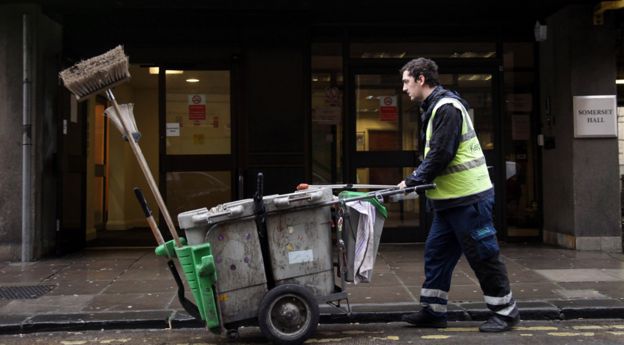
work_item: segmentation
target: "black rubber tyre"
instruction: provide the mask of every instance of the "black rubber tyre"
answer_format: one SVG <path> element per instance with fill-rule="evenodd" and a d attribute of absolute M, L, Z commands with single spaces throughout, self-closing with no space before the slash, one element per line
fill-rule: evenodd
<path fill-rule="evenodd" d="M 275 344 L 286 345 L 290 345 L 301 344 L 315 333 L 319 322 L 319 308 L 316 299 L 310 290 L 300 285 L 292 284 L 286 284 L 277 286 L 269 291 L 264 297 L 260 304 L 258 315 L 258 320 L 259 326 L 264 336 Z"/>
<path fill-rule="evenodd" d="M 238 340 L 240 335 L 238 330 L 237 328 L 235 329 L 228 329 L 227 332 L 227 337 L 229 341 L 236 341 Z"/>

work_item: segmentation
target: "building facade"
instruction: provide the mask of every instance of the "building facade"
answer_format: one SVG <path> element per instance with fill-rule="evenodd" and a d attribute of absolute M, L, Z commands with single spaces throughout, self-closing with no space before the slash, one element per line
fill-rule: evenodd
<path fill-rule="evenodd" d="M 501 240 L 542 242 L 580 250 L 622 251 L 618 130 L 606 116 L 607 134 L 580 136 L 574 99 L 585 100 L 584 96 L 614 96 L 621 103 L 622 55 L 622 12 L 613 2 L 549 1 L 532 4 L 501 4 L 492 1 L 431 3 L 375 2 L 258 3 L 242 1 L 211 3 L 184 1 L 173 4 L 127 1 L 104 1 L 91 4 L 75 1 L 24 1 L 0 5 L 0 131 L 0 159 L 0 243 L 2 259 L 28 261 L 85 247 L 105 237 L 130 239 L 146 225 L 132 192 L 134 185 L 148 189 L 130 150 L 104 112 L 109 105 L 103 96 L 77 103 L 58 81 L 57 72 L 80 60 L 97 55 L 121 44 L 130 58 L 131 80 L 113 91 L 120 103 L 133 103 L 135 119 L 142 135 L 140 144 L 172 214 L 252 196 L 257 172 L 265 174 L 265 193 L 290 193 L 299 182 L 396 184 L 417 165 L 420 148 L 420 108 L 402 93 L 399 68 L 412 57 L 427 56 L 439 63 L 441 84 L 460 93 L 471 104 L 470 112 L 496 188 L 496 224 Z M 388 242 L 424 241 L 430 219 L 422 200 L 408 200 L 388 205 L 390 213 L 382 239 Z"/>

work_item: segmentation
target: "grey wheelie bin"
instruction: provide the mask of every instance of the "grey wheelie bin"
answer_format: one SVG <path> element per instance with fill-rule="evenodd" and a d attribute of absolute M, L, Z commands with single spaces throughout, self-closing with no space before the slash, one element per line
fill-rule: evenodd
<path fill-rule="evenodd" d="M 330 188 L 319 188 L 287 194 L 262 197 L 263 214 L 258 214 L 258 200 L 246 199 L 220 205 L 210 209 L 204 208 L 178 214 L 179 225 L 185 231 L 188 245 L 210 242 L 217 273 L 216 292 L 221 321 L 230 336 L 235 336 L 238 326 L 257 321 L 264 334 L 275 343 L 290 344 L 301 343 L 315 332 L 319 317 L 318 302 L 346 299 L 346 293 L 336 290 L 331 249 L 332 218 L 330 208 L 335 199 Z M 265 232 L 260 230 L 258 217 L 264 217 Z"/>

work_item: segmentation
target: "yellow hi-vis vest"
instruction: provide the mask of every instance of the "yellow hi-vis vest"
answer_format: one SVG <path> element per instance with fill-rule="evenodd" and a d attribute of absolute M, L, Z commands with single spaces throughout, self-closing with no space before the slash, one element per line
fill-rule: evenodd
<path fill-rule="evenodd" d="M 424 155 L 426 157 L 430 149 L 430 142 L 433 130 L 433 120 L 437 111 L 442 105 L 451 104 L 461 112 L 462 116 L 462 123 L 460 144 L 454 158 L 448 165 L 433 181 L 436 185 L 436 189 L 426 190 L 426 196 L 431 199 L 436 200 L 452 199 L 476 194 L 492 188 L 492 186 L 486 164 L 485 158 L 469 115 L 462 103 L 458 100 L 453 98 L 442 98 L 435 105 L 428 123 L 426 133 L 426 139 Z"/>

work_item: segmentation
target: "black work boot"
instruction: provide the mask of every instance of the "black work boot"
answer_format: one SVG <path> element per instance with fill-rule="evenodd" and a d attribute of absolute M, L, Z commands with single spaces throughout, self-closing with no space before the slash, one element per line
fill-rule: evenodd
<path fill-rule="evenodd" d="M 503 332 L 511 330 L 513 326 L 517 325 L 520 321 L 520 317 L 518 316 L 514 318 L 508 318 L 495 314 L 487 320 L 487 321 L 480 325 L 479 330 L 482 332 Z"/>
<path fill-rule="evenodd" d="M 416 327 L 427 328 L 447 328 L 447 321 L 446 317 L 437 317 L 433 315 L 425 309 L 423 309 L 418 312 L 413 313 L 404 315 L 401 318 L 401 320 L 410 324 Z"/>

